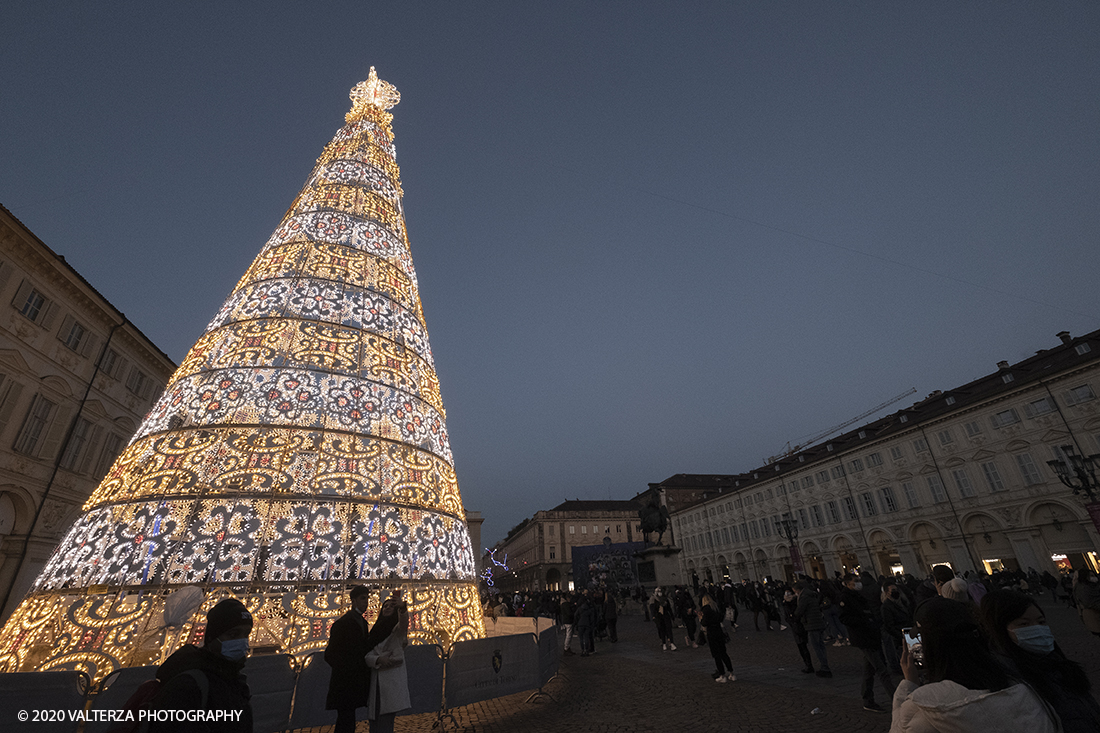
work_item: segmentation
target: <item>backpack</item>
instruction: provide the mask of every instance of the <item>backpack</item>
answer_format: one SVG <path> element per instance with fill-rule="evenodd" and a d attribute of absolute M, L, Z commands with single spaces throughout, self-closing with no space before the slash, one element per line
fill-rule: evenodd
<path fill-rule="evenodd" d="M 128 719 L 108 729 L 107 733 L 147 733 L 149 726 L 149 720 L 141 720 L 140 711 L 150 709 L 167 682 L 159 679 L 153 679 L 142 683 L 127 700 L 122 709 L 128 713 L 122 717 Z M 201 702 L 200 709 L 206 709 L 208 703 L 209 689 L 209 681 L 205 673 L 197 669 L 189 669 L 176 676 L 187 675 L 193 677 L 201 693 Z"/>

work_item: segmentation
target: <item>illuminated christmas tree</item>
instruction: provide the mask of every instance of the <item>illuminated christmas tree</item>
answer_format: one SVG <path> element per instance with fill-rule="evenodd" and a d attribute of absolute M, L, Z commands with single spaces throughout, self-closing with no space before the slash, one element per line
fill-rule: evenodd
<path fill-rule="evenodd" d="M 155 663 L 178 645 L 202 636 L 203 611 L 230 594 L 244 601 L 257 619 L 251 643 L 299 655 L 325 647 L 329 623 L 347 609 L 346 587 L 355 583 L 406 590 L 413 642 L 443 643 L 483 636 L 471 542 L 457 485 L 442 404 L 407 238 L 389 113 L 400 94 L 371 69 L 369 79 L 351 90 L 352 108 L 283 220 L 179 368 L 129 444 L 107 474 L 15 613 L 0 632 L 0 671 L 82 669 L 98 679 L 117 667 Z M 201 609 L 177 630 L 164 628 L 164 602 L 173 591 L 196 584 L 206 592 Z"/>

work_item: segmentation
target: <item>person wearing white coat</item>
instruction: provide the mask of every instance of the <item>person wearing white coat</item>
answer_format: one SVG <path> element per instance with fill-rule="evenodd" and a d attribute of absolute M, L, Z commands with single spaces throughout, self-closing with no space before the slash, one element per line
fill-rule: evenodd
<path fill-rule="evenodd" d="M 398 590 L 399 621 L 388 637 L 372 649 L 366 656 L 367 665 L 374 670 L 370 685 L 368 707 L 371 733 L 393 733 L 396 714 L 411 707 L 406 668 L 404 664 L 404 649 L 407 645 L 408 618 L 407 603 L 401 602 Z"/>

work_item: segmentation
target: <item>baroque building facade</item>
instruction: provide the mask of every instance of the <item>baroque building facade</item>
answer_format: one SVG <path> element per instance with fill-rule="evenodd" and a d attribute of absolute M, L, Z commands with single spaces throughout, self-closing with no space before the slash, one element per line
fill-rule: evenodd
<path fill-rule="evenodd" d="M 1 624 L 22 598 L 86 500 L 117 457 L 173 371 L 176 365 L 68 264 L 5 208 L 0 207 L 0 344 L 0 607 Z"/>
<path fill-rule="evenodd" d="M 568 500 L 551 509 L 539 511 L 521 523 L 481 558 L 483 571 L 493 570 L 493 591 L 509 592 L 520 590 L 573 590 L 573 548 L 580 546 L 600 545 L 608 537 L 613 545 L 641 541 L 641 531 L 638 512 L 641 506 L 634 500 Z M 494 563 L 494 559 L 507 565 L 507 569 Z"/>
<path fill-rule="evenodd" d="M 1067 453 L 1086 456 L 1100 453 L 1100 330 L 1075 338 L 1062 331 L 1059 345 L 1017 363 L 999 362 L 997 371 L 949 391 L 937 391 L 911 406 L 821 443 L 791 453 L 749 472 L 697 482 L 709 488 L 702 500 L 673 512 L 673 526 L 683 551 L 680 556 L 683 577 L 750 579 L 791 576 L 796 571 L 820 578 L 859 567 L 884 576 L 906 571 L 922 577 L 936 564 L 950 564 L 956 571 L 1034 568 L 1038 571 L 1087 566 L 1097 569 L 1100 534 L 1085 507 L 1087 499 L 1063 484 L 1047 461 L 1067 460 Z"/>

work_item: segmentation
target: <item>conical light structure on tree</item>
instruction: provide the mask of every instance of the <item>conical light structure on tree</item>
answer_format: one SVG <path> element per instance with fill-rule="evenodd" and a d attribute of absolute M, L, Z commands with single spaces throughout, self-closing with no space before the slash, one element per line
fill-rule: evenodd
<path fill-rule="evenodd" d="M 201 637 L 203 611 L 230 594 L 243 600 L 257 618 L 252 644 L 300 655 L 325 646 L 329 622 L 347 609 L 346 587 L 358 583 L 407 590 L 413 642 L 447 643 L 483 635 L 474 571 L 474 558 L 452 462 L 441 399 L 406 234 L 389 109 L 400 99 L 396 90 L 371 70 L 369 79 L 352 89 L 353 106 L 284 219 L 173 376 L 165 390 L 39 576 L 33 588 L 0 633 L 0 671 L 76 668 L 100 678 L 116 667 L 154 663 L 178 644 Z M 163 607 L 169 592 L 193 584 L 207 591 L 203 606 L 177 633 L 164 628 Z"/>

